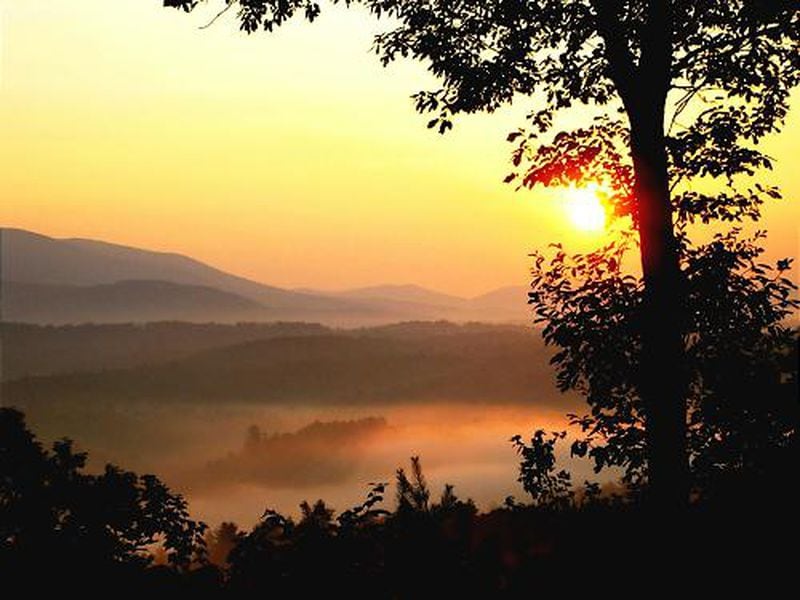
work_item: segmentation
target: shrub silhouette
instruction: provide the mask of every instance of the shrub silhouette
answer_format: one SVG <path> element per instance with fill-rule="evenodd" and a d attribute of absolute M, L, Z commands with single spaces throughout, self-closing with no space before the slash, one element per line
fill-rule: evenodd
<path fill-rule="evenodd" d="M 272 597 L 423 598 L 448 596 L 471 598 L 510 597 L 535 591 L 542 594 L 564 594 L 566 582 L 625 582 L 620 592 L 642 589 L 666 567 L 692 580 L 694 594 L 709 588 L 717 593 L 763 576 L 762 588 L 784 584 L 794 557 L 782 548 L 796 511 L 790 489 L 781 483 L 796 465 L 796 447 L 774 446 L 772 471 L 755 476 L 737 469 L 730 470 L 729 484 L 745 494 L 735 503 L 729 494 L 698 496 L 682 522 L 672 524 L 685 544 L 678 552 L 651 534 L 653 512 L 643 509 L 636 495 L 625 497 L 602 494 L 595 484 L 575 494 L 555 461 L 555 448 L 564 436 L 536 431 L 529 445 L 515 437 L 523 465 L 521 476 L 535 503 L 527 505 L 508 499 L 504 507 L 480 514 L 472 502 L 459 499 L 449 484 L 435 501 L 418 457 L 412 458 L 410 470 L 398 469 L 395 484 L 396 510 L 381 509 L 390 484 L 373 483 L 362 503 L 339 514 L 322 500 L 301 503 L 298 520 L 267 509 L 252 530 L 242 533 L 234 523 L 224 523 L 212 533 L 188 517 L 186 502 L 153 476 L 141 476 L 110 466 L 97 476 L 85 472 L 86 455 L 74 452 L 69 442 L 58 442 L 48 451 L 34 438 L 18 410 L 0 409 L 0 561 L 4 586 L 22 585 L 27 591 L 87 592 L 154 594 L 188 593 L 195 597 Z M 167 566 L 153 565 L 156 548 L 166 558 Z M 720 580 L 711 563 L 725 565 L 725 580 Z M 206 565 L 204 534 L 210 556 L 218 566 Z"/>
<path fill-rule="evenodd" d="M 108 464 L 100 475 L 85 472 L 87 454 L 76 452 L 69 440 L 56 441 L 48 451 L 26 427 L 22 413 L 10 408 L 0 408 L 0 568 L 5 581 L 30 578 L 33 573 L 53 574 L 54 579 L 31 578 L 28 584 L 67 583 L 81 581 L 97 583 L 106 576 L 113 578 L 134 578 L 153 562 L 153 548 L 161 547 L 172 572 L 185 572 L 205 559 L 203 535 L 206 525 L 190 519 L 186 502 L 180 495 L 174 494 L 154 475 L 138 475 Z"/>

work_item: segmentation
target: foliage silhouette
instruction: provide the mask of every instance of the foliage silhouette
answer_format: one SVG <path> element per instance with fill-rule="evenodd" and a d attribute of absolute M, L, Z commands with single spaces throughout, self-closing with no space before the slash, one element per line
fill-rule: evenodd
<path fill-rule="evenodd" d="M 222 568 L 229 566 L 228 558 L 231 552 L 240 542 L 244 535 L 235 523 L 226 521 L 214 529 L 206 531 L 205 541 L 208 561 L 212 564 Z"/>
<path fill-rule="evenodd" d="M 680 265 L 685 230 L 675 231 L 673 214 L 684 220 L 732 220 L 758 216 L 760 203 L 780 193 L 774 188 L 757 185 L 741 189 L 737 177 L 771 167 L 771 159 L 754 147 L 766 135 L 778 130 L 787 112 L 789 95 L 800 79 L 800 15 L 795 1 L 703 0 L 538 0 L 531 2 L 502 0 L 443 2 L 392 0 L 345 0 L 340 4 L 364 6 L 374 17 L 386 19 L 388 29 L 375 37 L 374 48 L 384 65 L 405 57 L 425 62 L 441 87 L 413 95 L 417 111 L 434 114 L 427 126 L 446 133 L 455 114 L 492 111 L 520 96 L 534 96 L 541 106 L 529 114 L 530 126 L 511 133 L 508 140 L 517 145 L 511 157 L 516 170 L 505 179 L 525 187 L 597 182 L 607 187 L 609 209 L 619 215 L 629 215 L 638 234 L 643 275 L 636 319 L 639 375 L 633 383 L 642 406 L 639 416 L 647 422 L 643 442 L 652 502 L 667 511 L 683 506 L 687 499 L 689 458 L 686 447 L 687 392 L 691 386 L 684 340 L 686 281 Z M 233 8 L 244 32 L 271 31 L 295 17 L 315 21 L 322 9 L 314 0 L 222 0 L 220 15 Z M 597 118 L 582 128 L 560 132 L 541 143 L 540 136 L 551 133 L 561 112 L 582 105 L 592 105 Z M 729 191 L 712 194 L 698 192 L 687 185 L 698 178 L 722 178 Z M 164 0 L 164 5 L 190 11 L 200 0 Z M 612 409 L 627 418 L 631 407 L 624 405 Z"/>
<path fill-rule="evenodd" d="M 694 494 L 711 493 L 718 478 L 727 478 L 733 468 L 757 473 L 769 467 L 771 453 L 794 444 L 798 422 L 797 387 L 797 334 L 785 321 L 798 306 L 793 284 L 786 276 L 788 261 L 772 266 L 760 262 L 762 233 L 746 240 L 735 231 L 716 235 L 710 243 L 694 247 L 682 237 L 681 266 L 686 288 L 682 329 L 687 379 L 687 442 L 690 482 Z M 561 348 L 553 359 L 560 389 L 575 389 L 586 395 L 592 411 L 584 415 L 571 415 L 572 423 L 585 434 L 572 444 L 572 454 L 592 458 L 597 472 L 606 467 L 622 467 L 625 484 L 640 489 L 647 478 L 645 419 L 646 410 L 636 377 L 647 377 L 641 369 L 642 340 L 639 320 L 644 291 L 642 281 L 624 272 L 621 266 L 631 243 L 626 237 L 594 252 L 570 257 L 558 246 L 548 258 L 543 252 L 536 254 L 531 298 L 546 341 Z"/>
<path fill-rule="evenodd" d="M 411 457 L 411 468 L 412 478 L 410 481 L 403 468 L 399 468 L 396 473 L 397 489 L 397 500 L 398 510 L 407 511 L 428 512 L 429 506 L 430 492 L 426 481 L 423 475 L 419 456 Z"/>
<path fill-rule="evenodd" d="M 650 534 L 652 513 L 642 510 L 635 496 L 623 497 L 601 493 L 595 484 L 574 495 L 555 471 L 554 448 L 564 437 L 537 433 L 529 446 L 516 441 L 532 476 L 525 485 L 536 501 L 531 506 L 511 501 L 503 508 L 480 514 L 472 502 L 460 500 L 448 484 L 435 503 L 418 458 L 412 459 L 410 476 L 401 468 L 396 477 L 398 504 L 394 511 L 381 508 L 390 484 L 374 482 L 362 503 L 337 515 L 323 500 L 302 503 L 298 520 L 267 509 L 252 530 L 244 532 L 231 522 L 205 533 L 211 565 L 204 563 L 203 526 L 187 518 L 183 500 L 157 485 L 158 492 L 148 496 L 140 477 L 116 469 L 116 476 L 85 474 L 81 466 L 86 458 L 59 444 L 54 452 L 44 450 L 25 426 L 20 412 L 4 408 L 0 413 L 0 568 L 6 590 L 17 584 L 29 592 L 76 593 L 190 594 L 195 597 L 223 598 L 257 594 L 298 598 L 342 595 L 349 598 L 510 597 L 536 590 L 541 593 L 564 593 L 564 582 L 578 574 L 608 573 L 617 595 L 616 578 L 637 590 L 663 568 L 648 558 L 656 552 L 693 580 L 693 591 L 735 589 L 741 578 L 758 578 L 766 591 L 789 580 L 793 556 L 783 550 L 788 524 L 796 511 L 791 493 L 780 486 L 796 461 L 796 448 L 783 447 L 773 454 L 773 471 L 755 479 L 742 479 L 742 471 L 732 471 L 735 487 L 754 492 L 731 504 L 729 494 L 699 499 L 687 514 L 683 533 L 685 546 L 675 551 Z M 708 565 L 710 559 L 724 561 L 730 572 L 723 581 Z M 152 554 L 174 556 L 170 566 L 156 566 Z M 167 540 L 172 536 L 157 549 L 149 540 Z"/>
<path fill-rule="evenodd" d="M 537 430 L 531 440 L 530 445 L 526 445 L 518 434 L 511 439 L 520 457 L 520 472 L 519 481 L 531 496 L 535 505 L 556 508 L 569 506 L 572 502 L 574 494 L 571 489 L 571 474 L 564 469 L 556 471 L 556 462 L 555 449 L 556 443 L 566 437 L 566 432 L 552 432 L 548 438 L 543 430 Z"/>
<path fill-rule="evenodd" d="M 108 464 L 100 475 L 85 473 L 87 454 L 75 452 L 69 439 L 55 442 L 50 450 L 44 449 L 25 425 L 22 413 L 10 408 L 0 408 L 0 566 L 7 581 L 25 577 L 38 570 L 45 569 L 64 578 L 63 584 L 79 578 L 85 572 L 115 573 L 119 575 L 141 573 L 153 560 L 152 548 L 162 547 L 167 562 L 174 571 L 185 571 L 205 560 L 204 524 L 190 519 L 186 501 L 179 495 L 173 494 L 155 475 L 138 475 Z"/>
<path fill-rule="evenodd" d="M 250 533 L 240 536 L 225 573 L 226 588 L 235 595 L 259 593 L 288 594 L 299 597 L 338 593 L 353 597 L 430 598 L 448 595 L 471 597 L 509 597 L 535 589 L 543 593 L 563 593 L 564 579 L 582 572 L 617 574 L 630 586 L 648 583 L 663 567 L 648 558 L 657 552 L 694 580 L 694 590 L 713 589 L 718 592 L 740 584 L 736 571 L 724 581 L 706 567 L 711 556 L 751 578 L 771 573 L 775 582 L 785 580 L 790 557 L 779 549 L 780 526 L 794 511 L 790 495 L 769 492 L 786 472 L 773 472 L 768 479 L 743 479 L 737 471 L 737 485 L 752 485 L 754 492 L 732 504 L 727 494 L 719 502 L 706 498 L 693 504 L 680 528 L 686 546 L 676 551 L 652 535 L 652 513 L 643 510 L 636 497 L 602 493 L 596 484 L 587 484 L 581 493 L 575 493 L 556 470 L 553 450 L 563 436 L 536 433 L 530 447 L 516 440 L 529 466 L 538 476 L 527 480 L 526 487 L 536 501 L 530 505 L 508 502 L 507 507 L 480 514 L 472 502 L 457 499 L 451 486 L 445 486 L 440 503 L 430 503 L 431 492 L 417 457 L 412 458 L 410 477 L 404 468 L 396 471 L 396 511 L 375 508 L 383 502 L 388 483 L 373 484 L 364 503 L 337 516 L 323 501 L 302 504 L 299 521 L 268 509 Z M 786 447 L 781 451 L 780 470 L 795 462 Z"/>

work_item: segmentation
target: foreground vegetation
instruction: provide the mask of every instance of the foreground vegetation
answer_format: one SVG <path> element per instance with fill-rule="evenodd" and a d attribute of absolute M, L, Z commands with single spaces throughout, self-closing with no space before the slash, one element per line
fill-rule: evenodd
<path fill-rule="evenodd" d="M 574 490 L 568 474 L 557 469 L 553 451 L 560 438 L 539 432 L 528 442 L 515 438 L 521 460 L 520 481 L 532 497 L 527 505 L 508 497 L 503 508 L 482 514 L 471 501 L 460 499 L 449 485 L 436 497 L 427 484 L 418 458 L 412 459 L 410 470 L 398 469 L 394 483 L 373 483 L 363 503 L 338 514 L 322 501 L 302 504 L 298 520 L 267 510 L 250 532 L 226 522 L 212 531 L 190 517 L 186 501 L 152 475 L 141 476 L 109 465 L 100 475 L 85 472 L 86 457 L 63 440 L 46 450 L 26 427 L 22 412 L 0 408 L 0 574 L 7 590 L 18 584 L 31 591 L 156 593 L 188 593 L 209 597 L 261 595 L 308 598 L 322 592 L 329 597 L 494 597 L 550 592 L 624 593 L 670 574 L 695 586 L 713 585 L 717 590 L 767 576 L 763 586 L 777 585 L 789 577 L 792 555 L 783 544 L 797 522 L 790 483 L 796 464 L 796 442 L 776 450 L 762 468 L 728 473 L 728 478 L 716 478 L 717 490 L 706 489 L 675 523 L 653 522 L 641 489 L 602 490 L 592 483 Z"/>

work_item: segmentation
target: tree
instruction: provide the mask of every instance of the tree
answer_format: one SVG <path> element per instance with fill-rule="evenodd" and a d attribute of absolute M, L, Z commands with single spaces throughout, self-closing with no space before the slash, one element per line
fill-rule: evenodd
<path fill-rule="evenodd" d="M 711 242 L 694 247 L 682 234 L 679 256 L 686 289 L 682 329 L 686 354 L 689 479 L 695 498 L 718 496 L 726 480 L 737 480 L 738 494 L 754 492 L 764 494 L 781 478 L 774 475 L 792 463 L 800 410 L 797 403 L 797 333 L 787 323 L 787 317 L 798 308 L 794 284 L 784 276 L 790 262 L 781 260 L 774 266 L 761 262 L 763 233 L 747 239 L 737 230 L 715 235 Z M 642 280 L 624 272 L 622 264 L 633 243 L 629 235 L 589 254 L 569 256 L 559 247 L 536 254 L 532 298 L 546 341 L 560 348 L 553 358 L 559 388 L 579 391 L 587 397 L 591 410 L 587 415 L 571 415 L 572 421 L 586 434 L 572 443 L 572 454 L 592 458 L 596 472 L 608 467 L 621 467 L 623 482 L 633 490 L 642 490 L 648 474 L 643 400 L 634 377 L 642 360 L 642 338 L 638 320 L 644 293 Z M 534 468 L 543 463 L 522 455 Z"/>
<path fill-rule="evenodd" d="M 680 241 L 675 229 L 674 213 L 687 209 L 708 219 L 757 215 L 760 202 L 779 193 L 772 188 L 737 189 L 735 178 L 770 165 L 770 159 L 754 147 L 765 135 L 778 130 L 787 111 L 789 94 L 800 78 L 800 18 L 794 0 L 462 0 L 343 0 L 343 5 L 361 4 L 377 18 L 386 18 L 390 28 L 376 37 L 374 48 L 384 65 L 404 56 L 425 62 L 442 85 L 413 95 L 417 110 L 434 114 L 428 125 L 445 133 L 458 113 L 490 112 L 520 96 L 532 97 L 542 105 L 529 116 L 534 131 L 514 131 L 508 138 L 519 143 L 511 158 L 517 168 L 528 158 L 530 167 L 507 178 L 509 182 L 521 177 L 523 187 L 599 181 L 609 187 L 608 203 L 616 214 L 630 216 L 637 233 L 644 288 L 636 320 L 640 349 L 636 387 L 646 425 L 646 462 L 651 498 L 658 508 L 670 510 L 682 506 L 687 500 L 686 397 L 689 386 L 684 335 L 686 282 L 680 263 Z M 298 15 L 313 22 L 322 8 L 313 0 L 223 0 L 221 13 L 235 7 L 243 31 L 272 30 Z M 550 142 L 538 145 L 538 137 L 551 132 L 557 115 L 578 105 L 594 105 L 604 118 L 576 131 L 557 133 Z M 691 191 L 689 181 L 722 176 L 731 190 L 719 196 Z M 200 0 L 164 0 L 165 5 L 192 11 Z"/>
<path fill-rule="evenodd" d="M 534 505 L 556 509 L 564 509 L 572 504 L 574 497 L 571 474 L 565 470 L 556 471 L 555 445 L 566 437 L 566 432 L 552 432 L 548 437 L 545 431 L 537 430 L 531 439 L 530 445 L 525 444 L 520 435 L 512 436 L 511 441 L 520 457 L 520 475 L 518 479 L 527 493 L 531 495 Z"/>
<path fill-rule="evenodd" d="M 87 454 L 74 452 L 71 442 L 64 440 L 54 443 L 51 450 L 43 448 L 26 426 L 21 412 L 9 408 L 0 408 L 0 562 L 7 577 L 19 577 L 42 569 L 80 581 L 84 571 L 96 570 L 95 581 L 119 567 L 144 568 L 152 563 L 152 550 L 158 543 L 163 547 L 169 565 L 184 571 L 204 558 L 204 523 L 189 519 L 187 502 L 180 495 L 174 494 L 154 475 L 139 475 L 108 465 L 101 474 L 95 475 L 84 472 Z M 54 581 L 68 582 L 55 576 Z"/>
<path fill-rule="evenodd" d="M 205 538 L 208 558 L 209 562 L 220 567 L 226 567 L 228 564 L 228 558 L 232 550 L 241 540 L 244 535 L 235 523 L 227 521 L 223 521 L 216 529 L 207 531 Z"/>

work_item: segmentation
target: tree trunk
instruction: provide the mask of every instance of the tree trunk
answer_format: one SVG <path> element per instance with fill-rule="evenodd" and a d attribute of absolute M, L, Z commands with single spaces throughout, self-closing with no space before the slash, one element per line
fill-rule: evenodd
<path fill-rule="evenodd" d="M 635 61 L 619 25 L 619 5 L 615 3 L 597 3 L 599 30 L 605 41 L 610 76 L 620 94 L 629 119 L 635 178 L 634 188 L 640 239 L 641 259 L 645 288 L 642 322 L 642 355 L 637 387 L 644 403 L 650 500 L 658 513 L 678 511 L 688 502 L 688 462 L 686 448 L 686 375 L 682 334 L 682 312 L 684 293 L 673 226 L 664 124 L 666 98 L 671 83 L 672 57 L 672 15 L 670 2 L 666 0 L 650 0 L 645 6 L 647 21 L 642 31 L 639 59 Z"/>
<path fill-rule="evenodd" d="M 688 467 L 686 449 L 686 383 L 682 329 L 682 311 L 684 292 L 678 258 L 678 249 L 673 227 L 664 132 L 664 104 L 646 93 L 630 106 L 631 141 L 635 174 L 634 192 L 637 203 L 642 266 L 645 288 L 642 322 L 642 357 L 639 386 L 646 413 L 647 441 L 650 499 L 658 513 L 678 510 L 688 502 Z"/>

